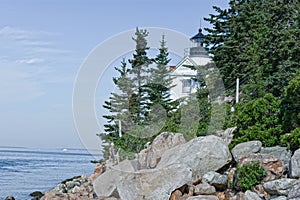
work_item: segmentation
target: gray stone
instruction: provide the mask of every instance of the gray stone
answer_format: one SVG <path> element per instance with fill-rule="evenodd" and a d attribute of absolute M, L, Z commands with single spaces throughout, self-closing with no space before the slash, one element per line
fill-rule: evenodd
<path fill-rule="evenodd" d="M 295 151 L 293 156 L 292 157 L 290 163 L 290 177 L 295 178 L 300 178 L 300 149 L 299 149 Z"/>
<path fill-rule="evenodd" d="M 226 164 L 231 161 L 231 155 L 225 142 L 220 137 L 210 135 L 210 136 L 196 138 L 184 144 L 178 145 L 165 151 L 162 156 L 160 161 L 155 169 L 145 169 L 137 171 L 131 170 L 127 171 L 121 170 L 111 170 L 106 172 L 97 178 L 94 183 L 94 190 L 98 196 L 111 196 L 114 191 L 117 191 L 121 199 L 127 200 L 138 200 L 142 199 L 147 200 L 164 200 L 168 199 L 173 191 L 185 184 L 193 181 L 202 176 L 207 172 L 211 171 L 215 171 L 221 168 Z"/>
<path fill-rule="evenodd" d="M 260 141 L 248 141 L 250 142 L 246 142 L 238 144 L 231 150 L 232 154 L 235 160 L 238 161 L 241 156 L 246 154 L 255 153 L 259 152 L 261 150 L 262 144 Z"/>
<path fill-rule="evenodd" d="M 121 178 L 124 173 L 132 173 L 136 171 L 136 167 L 134 162 L 134 165 L 133 162 L 128 160 L 124 160 L 117 165 L 112 167 L 102 174 L 97 178 L 95 180 L 93 183 L 94 190 L 98 196 L 109 197 L 118 197 L 117 189 L 117 185 L 119 182 Z"/>
<path fill-rule="evenodd" d="M 193 170 L 189 167 L 183 164 L 175 164 L 162 169 L 146 169 L 133 173 L 129 173 L 123 174 L 121 179 L 117 187 L 119 194 L 121 199 L 127 200 L 154 200 L 164 200 L 168 199 L 173 191 L 188 182 L 193 179 Z"/>
<path fill-rule="evenodd" d="M 244 195 L 244 196 L 243 200 L 261 200 L 261 199 L 257 193 L 247 190 Z"/>
<path fill-rule="evenodd" d="M 295 182 L 289 191 L 288 196 L 288 200 L 299 200 L 300 198 L 300 180 L 299 180 Z"/>
<path fill-rule="evenodd" d="M 221 138 L 216 136 L 210 135 L 211 136 L 199 137 L 194 139 L 186 143 L 172 148 L 166 151 L 162 156 L 161 160 L 158 164 L 156 168 L 158 169 L 162 169 L 171 165 L 184 163 L 185 164 L 194 170 L 195 176 L 202 177 L 206 173 L 210 171 L 216 171 L 224 166 L 230 162 L 232 158 L 229 150 L 225 142 Z"/>
<path fill-rule="evenodd" d="M 275 195 L 281 196 L 279 195 L 287 196 L 294 183 L 296 182 L 296 179 L 295 179 L 284 178 L 280 179 L 264 183 L 263 186 L 264 189 L 268 194 Z"/>
<path fill-rule="evenodd" d="M 194 193 L 197 195 L 208 195 L 215 194 L 216 192 L 216 190 L 214 186 L 212 186 L 209 184 L 205 182 L 202 183 L 195 186 L 194 187 Z"/>
<path fill-rule="evenodd" d="M 141 150 L 137 155 L 136 153 L 136 158 L 134 158 L 138 161 L 139 165 L 139 169 L 144 169 L 148 168 L 147 165 L 147 154 L 149 149 L 148 148 L 146 149 Z"/>
<path fill-rule="evenodd" d="M 237 194 L 229 197 L 229 200 L 244 200 L 244 193 L 242 192 L 238 192 Z"/>
<path fill-rule="evenodd" d="M 186 141 L 182 134 L 178 133 L 165 132 L 163 133 L 162 133 L 155 138 L 152 143 L 147 154 L 146 161 L 147 159 L 147 166 L 150 168 L 155 168 L 158 163 L 160 160 L 163 153 L 167 150 L 178 145 L 186 143 Z"/>
<path fill-rule="evenodd" d="M 72 189 L 72 191 L 70 192 L 75 193 L 79 193 L 80 191 L 80 187 L 76 186 Z"/>
<path fill-rule="evenodd" d="M 66 182 L 66 185 L 65 183 L 67 190 L 69 190 L 75 187 L 76 186 L 75 182 L 71 181 L 67 181 L 69 182 Z"/>
<path fill-rule="evenodd" d="M 288 166 L 289 162 L 291 158 L 291 151 L 288 150 L 287 147 L 276 146 L 274 147 L 262 147 L 261 151 L 259 152 L 262 154 L 269 154 L 273 155 L 279 159 L 282 163 L 283 165 Z"/>
<path fill-rule="evenodd" d="M 227 186 L 227 177 L 226 175 L 222 175 L 216 172 L 212 171 L 208 172 L 202 177 L 203 180 L 213 186 L 218 189 L 225 189 Z"/>
<path fill-rule="evenodd" d="M 63 193 L 66 192 L 67 192 L 66 185 L 62 183 L 58 184 L 54 189 L 55 190 Z"/>
<path fill-rule="evenodd" d="M 217 196 L 211 195 L 198 195 L 200 196 L 195 196 L 189 197 L 185 200 L 219 200 Z"/>
<path fill-rule="evenodd" d="M 221 137 L 226 143 L 228 145 L 230 144 L 233 138 L 233 133 L 236 129 L 238 127 L 233 127 L 229 128 L 225 129 L 227 130 L 221 131 L 217 131 L 217 135 Z"/>

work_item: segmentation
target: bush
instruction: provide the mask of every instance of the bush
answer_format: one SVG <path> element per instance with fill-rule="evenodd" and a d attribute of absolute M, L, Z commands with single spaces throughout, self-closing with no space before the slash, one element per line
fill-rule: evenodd
<path fill-rule="evenodd" d="M 260 166 L 259 162 L 252 162 L 254 163 L 249 163 L 238 167 L 234 178 L 235 178 L 235 188 L 238 190 L 246 191 L 247 190 L 251 190 L 253 186 L 254 186 L 260 183 L 265 175 L 266 173 L 265 169 L 261 166 Z"/>
<path fill-rule="evenodd" d="M 300 126 L 300 111 L 299 113 L 300 107 L 300 103 L 299 105 L 300 99 L 300 73 L 297 74 L 289 83 L 289 84 L 285 89 L 282 104 L 282 112 L 283 130 L 287 133 L 291 131 Z"/>
<path fill-rule="evenodd" d="M 253 100 L 246 103 L 240 103 L 235 106 L 235 112 L 232 121 L 231 126 L 237 126 L 237 130 L 235 131 L 233 140 L 231 144 L 230 143 L 230 148 L 234 146 L 239 143 L 254 140 L 260 140 L 264 146 L 273 146 L 279 144 L 279 138 L 282 133 L 282 129 L 280 123 L 280 103 L 282 102 L 271 94 L 266 94 L 264 97 Z"/>
<path fill-rule="evenodd" d="M 295 151 L 300 148 L 300 127 L 299 127 L 295 129 L 289 134 L 283 135 L 280 137 L 280 145 L 288 147 L 291 151 Z"/>

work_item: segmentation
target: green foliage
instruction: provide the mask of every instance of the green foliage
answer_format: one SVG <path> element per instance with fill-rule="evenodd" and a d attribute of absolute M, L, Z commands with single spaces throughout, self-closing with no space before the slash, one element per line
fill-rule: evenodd
<path fill-rule="evenodd" d="M 285 90 L 282 103 L 283 123 L 283 128 L 286 133 L 287 133 L 296 128 L 300 126 L 300 73 L 298 73 L 289 83 Z"/>
<path fill-rule="evenodd" d="M 300 127 L 297 128 L 290 132 L 292 133 L 282 135 L 280 138 L 280 145 L 285 146 L 287 146 L 291 151 L 295 151 L 300 148 Z"/>
<path fill-rule="evenodd" d="M 201 94 L 202 92 L 206 94 L 206 98 L 199 99 L 200 95 L 194 94 L 195 95 L 190 94 L 189 98 L 183 100 L 183 102 L 182 102 L 179 110 L 181 115 L 180 118 L 179 132 L 183 134 L 186 140 L 190 140 L 195 137 L 198 136 L 202 135 L 206 135 L 207 130 L 208 128 L 209 116 L 209 108 L 210 110 L 208 103 L 207 91 L 202 90 Z"/>
<path fill-rule="evenodd" d="M 171 101 L 169 91 L 172 86 L 172 80 L 169 75 L 168 64 L 170 60 L 168 57 L 169 53 L 163 36 L 159 50 L 159 54 L 154 59 L 150 59 L 147 54 L 148 49 L 146 37 L 150 34 L 145 30 L 141 30 L 137 28 L 134 40 L 136 44 L 136 48 L 133 54 L 133 58 L 128 60 L 130 67 L 129 69 L 124 58 L 121 63 L 121 67 L 116 69 L 119 73 L 119 77 L 114 77 L 113 81 L 118 89 L 118 93 L 112 93 L 108 100 L 104 103 L 103 107 L 107 109 L 110 114 L 102 117 L 107 118 L 107 124 L 104 125 L 107 136 L 100 136 L 107 139 L 110 143 L 113 142 L 116 148 L 121 150 L 121 157 L 128 156 L 138 152 L 143 149 L 145 144 L 152 141 L 154 136 L 161 132 L 161 130 L 168 131 L 172 131 L 176 130 L 177 124 L 173 121 L 179 118 L 175 109 L 178 105 L 178 101 Z M 121 120 L 122 138 L 119 134 L 119 123 Z M 148 66 L 154 62 L 154 67 Z"/>
<path fill-rule="evenodd" d="M 257 185 L 258 184 L 261 182 L 266 173 L 265 169 L 261 166 L 260 166 L 259 162 L 255 162 L 251 163 L 245 164 L 243 166 L 239 166 L 237 169 L 235 176 L 235 188 L 242 191 L 251 190 L 253 186 Z"/>
<path fill-rule="evenodd" d="M 147 106 L 147 92 L 145 91 L 145 87 L 148 82 L 148 78 L 147 73 L 150 71 L 149 66 L 153 61 L 148 58 L 147 51 L 150 49 L 147 46 L 147 42 L 146 38 L 149 34 L 148 30 L 139 29 L 137 28 L 135 33 L 136 37 L 132 39 L 137 43 L 134 55 L 133 53 L 133 58 L 128 60 L 131 65 L 131 69 L 130 72 L 131 76 L 132 86 L 133 93 L 130 100 L 130 112 L 131 118 L 133 123 L 139 125 L 143 124 L 146 119 L 148 113 Z"/>
<path fill-rule="evenodd" d="M 300 45 L 299 41 L 300 29 L 300 17 L 299 13 L 300 5 L 300 1 L 290 0 L 265 0 L 241 1 L 229 0 L 229 8 L 225 9 L 214 7 L 216 14 L 212 14 L 206 19 L 212 26 L 212 28 L 205 28 L 209 33 L 204 41 L 210 49 L 210 53 L 214 55 L 213 60 L 220 70 L 228 94 L 232 95 L 234 88 L 236 78 L 240 78 L 240 97 L 241 103 L 235 106 L 235 110 L 234 115 L 231 115 L 232 119 L 227 119 L 225 127 L 230 127 L 237 126 L 230 148 L 241 142 L 245 142 L 251 140 L 261 140 L 264 146 L 269 146 L 278 145 L 280 142 L 288 146 L 288 139 L 293 140 L 292 149 L 296 148 L 298 143 L 297 130 L 293 134 L 281 136 L 284 133 L 289 133 L 293 130 L 299 127 L 300 117 L 299 107 L 300 97 L 300 80 L 299 76 L 300 62 Z"/>
<path fill-rule="evenodd" d="M 127 133 L 120 137 L 109 137 L 109 140 L 113 142 L 115 146 L 116 149 L 120 148 L 127 151 L 127 152 L 131 152 L 135 153 L 140 152 L 143 148 L 144 150 L 144 146 L 147 142 L 151 141 L 152 138 L 145 138 L 137 137 L 132 134 L 128 133 Z"/>
<path fill-rule="evenodd" d="M 106 132 L 110 134 L 114 134 L 118 133 L 119 128 L 118 125 L 118 120 L 121 120 L 123 122 L 122 125 L 124 126 L 128 123 L 125 123 L 127 120 L 129 115 L 129 105 L 132 94 L 133 93 L 132 88 L 132 84 L 129 77 L 129 70 L 126 63 L 125 59 L 123 59 L 121 63 L 121 67 L 119 68 L 115 67 L 115 70 L 119 72 L 119 76 L 113 78 L 113 81 L 119 91 L 118 93 L 111 93 L 111 96 L 110 96 L 108 101 L 105 101 L 103 107 L 109 111 L 110 113 L 111 114 L 107 115 L 102 116 L 107 120 L 108 123 L 104 125 L 105 129 L 105 133 Z M 118 114 L 122 112 L 122 115 Z"/>
<path fill-rule="evenodd" d="M 293 0 L 264 0 L 240 1 L 230 0 L 228 9 L 222 9 L 215 7 L 217 14 L 210 14 L 210 17 L 205 18 L 214 28 L 205 28 L 209 33 L 206 37 L 207 46 L 210 47 L 210 52 L 214 55 L 213 59 L 219 69 L 220 69 L 226 88 L 233 89 L 235 79 L 239 76 L 243 94 L 242 98 L 247 99 L 254 99 L 259 97 L 263 97 L 265 93 L 270 93 L 279 98 L 283 93 L 283 89 L 299 69 L 300 59 L 299 55 L 300 49 L 299 37 L 300 33 L 300 20 L 299 13 L 300 5 L 299 1 Z"/>
<path fill-rule="evenodd" d="M 160 41 L 161 45 L 159 49 L 159 54 L 153 59 L 155 64 L 155 66 L 150 69 L 150 76 L 149 81 L 145 87 L 145 89 L 147 93 L 147 97 L 149 101 L 147 105 L 150 110 L 152 106 L 157 105 L 161 105 L 168 115 L 169 116 L 170 112 L 175 110 L 175 109 L 178 105 L 178 101 L 173 101 L 170 97 L 170 89 L 174 87 L 175 86 L 171 84 L 173 79 L 170 75 L 170 71 L 168 65 L 169 61 L 170 62 L 168 50 L 165 39 L 163 34 L 161 42 Z"/>
<path fill-rule="evenodd" d="M 273 146 L 279 144 L 279 138 L 282 133 L 282 129 L 280 123 L 280 103 L 282 102 L 271 94 L 266 94 L 264 97 L 253 100 L 246 103 L 240 103 L 235 106 L 235 111 L 230 127 L 237 126 L 237 130 L 235 131 L 233 140 L 231 144 L 230 143 L 230 148 L 234 147 L 237 144 L 243 142 L 254 140 L 260 140 L 264 146 Z"/>

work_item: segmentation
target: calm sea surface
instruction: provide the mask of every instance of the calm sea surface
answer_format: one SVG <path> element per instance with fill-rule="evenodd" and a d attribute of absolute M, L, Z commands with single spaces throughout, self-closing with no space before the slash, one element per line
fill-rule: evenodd
<path fill-rule="evenodd" d="M 94 169 L 95 165 L 89 161 L 96 159 L 85 150 L 81 149 L 70 149 L 66 150 L 58 149 L 43 149 L 43 150 L 27 148 L 16 148 L 0 147 L 0 200 L 5 199 L 6 196 L 12 195 L 18 200 L 26 200 L 32 198 L 28 195 L 34 191 L 41 191 L 43 192 L 52 188 L 62 181 L 68 178 L 83 174 L 91 175 Z"/>

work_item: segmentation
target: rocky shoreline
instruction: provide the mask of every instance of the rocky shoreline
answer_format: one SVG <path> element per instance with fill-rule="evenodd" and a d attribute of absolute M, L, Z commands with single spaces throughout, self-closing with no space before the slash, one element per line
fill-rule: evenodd
<path fill-rule="evenodd" d="M 45 191 L 44 195 L 38 192 L 31 196 L 36 200 L 61 200 L 65 199 L 76 200 L 86 199 L 111 200 L 216 200 L 300 200 L 300 149 L 296 150 L 293 154 L 285 147 L 276 146 L 274 147 L 262 147 L 261 141 L 253 141 L 242 143 L 237 145 L 230 151 L 228 148 L 228 137 L 207 136 L 196 138 L 187 143 L 181 133 L 162 133 L 145 149 L 138 154 L 135 160 L 124 160 L 117 164 L 114 164 L 109 161 L 97 165 L 92 176 L 83 175 L 64 180 L 53 189 L 49 191 Z M 256 184 L 250 189 L 243 189 L 239 184 L 239 176 L 238 168 L 246 165 L 250 163 L 257 163 L 264 169 L 265 174 L 260 182 Z M 11 197 L 5 200 L 13 200 Z"/>

